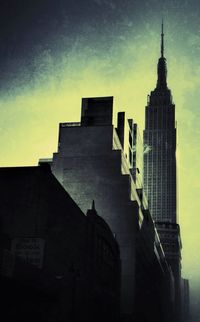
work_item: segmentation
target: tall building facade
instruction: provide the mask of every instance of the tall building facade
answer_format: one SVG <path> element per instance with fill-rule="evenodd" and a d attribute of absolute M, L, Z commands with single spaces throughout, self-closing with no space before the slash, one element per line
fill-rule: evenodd
<path fill-rule="evenodd" d="M 167 86 L 167 71 L 166 60 L 164 56 L 163 32 L 162 31 L 161 52 L 161 57 L 159 58 L 157 71 L 158 75 L 157 84 L 156 88 L 151 93 L 148 97 L 148 102 L 146 107 L 145 118 L 144 145 L 149 149 L 149 153 L 144 153 L 144 183 L 145 191 L 148 197 L 149 206 L 151 214 L 155 221 L 177 223 L 176 199 L 176 138 L 175 115 L 175 106 L 173 103 L 171 92 Z"/>
<path fill-rule="evenodd" d="M 155 89 L 148 95 L 148 99 L 145 114 L 144 147 L 146 151 L 144 154 L 144 187 L 148 200 L 150 212 L 155 222 L 167 260 L 171 267 L 175 278 L 176 300 L 177 315 L 180 305 L 180 289 L 181 267 L 181 248 L 180 229 L 178 224 L 177 211 L 177 196 L 176 173 L 176 134 L 175 107 L 170 90 L 167 85 L 167 68 L 166 59 L 164 56 L 164 40 L 163 25 L 162 23 L 161 44 L 161 56 L 158 61 L 157 72 L 157 84 Z"/>
<path fill-rule="evenodd" d="M 113 116 L 113 97 L 104 97 L 99 98 L 85 98 L 82 100 L 81 119 L 81 123 L 61 123 L 59 129 L 58 152 L 53 154 L 52 167 L 52 172 L 67 191 L 69 189 L 70 194 L 82 211 L 86 213 L 91 200 L 95 200 L 96 207 L 100 211 L 110 227 L 119 244 L 122 265 L 121 276 L 121 309 L 126 316 L 132 316 L 134 312 L 135 280 L 135 249 L 136 229 L 138 223 L 139 203 L 133 180 L 130 185 L 129 167 L 125 156 L 122 149 L 123 137 L 123 119 L 119 120 L 120 126 L 117 131 L 121 133 L 120 140 L 112 122 Z"/>
<path fill-rule="evenodd" d="M 113 124 L 113 97 L 82 98 L 81 122 L 71 123 L 61 123 L 59 128 L 58 151 L 53 154 L 53 159 L 40 159 L 40 163 L 49 163 L 54 174 L 61 184 L 67 190 L 83 212 L 87 210 L 91 200 L 95 200 L 96 206 L 102 217 L 108 224 L 119 245 L 121 264 L 121 276 L 120 321 L 127 322 L 142 321 L 169 322 L 169 314 L 174 306 L 174 283 L 170 268 L 167 263 L 151 217 L 147 207 L 147 202 L 144 196 L 139 178 L 140 151 L 139 144 L 139 134 L 136 124 L 131 120 L 126 121 L 124 112 L 118 112 L 117 129 Z"/>

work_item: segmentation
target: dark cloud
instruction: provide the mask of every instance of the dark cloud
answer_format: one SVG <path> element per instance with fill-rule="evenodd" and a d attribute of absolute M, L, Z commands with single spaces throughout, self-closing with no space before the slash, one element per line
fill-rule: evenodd
<path fill-rule="evenodd" d="M 158 28 L 163 15 L 169 25 L 172 19 L 174 28 L 171 28 L 171 34 L 175 33 L 179 34 L 177 46 L 181 48 L 186 43 L 185 52 L 192 53 L 196 53 L 196 48 L 199 42 L 199 36 L 198 31 L 195 37 L 191 39 L 191 28 L 194 28 L 195 23 L 198 29 L 198 15 L 200 7 L 199 1 L 195 0 L 190 1 L 184 0 L 95 0 L 1 0 L 0 17 L 0 38 L 1 42 L 0 51 L 0 88 L 14 87 L 17 82 L 32 81 L 37 73 L 38 67 L 37 60 L 41 61 L 41 56 L 43 66 L 48 62 L 43 58 L 47 55 L 51 56 L 51 62 L 62 61 L 61 57 L 63 53 L 80 52 L 87 48 L 96 55 L 104 55 L 108 53 L 113 44 L 117 44 L 123 42 L 128 37 L 132 37 L 133 41 L 139 37 L 142 31 L 150 34 L 152 29 Z M 171 37 L 172 41 L 175 37 Z"/>

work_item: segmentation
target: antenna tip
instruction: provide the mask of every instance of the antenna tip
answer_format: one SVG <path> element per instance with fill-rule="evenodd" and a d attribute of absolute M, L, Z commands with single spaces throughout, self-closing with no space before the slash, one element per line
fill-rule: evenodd
<path fill-rule="evenodd" d="M 95 210 L 95 201 L 93 199 L 92 204 L 92 210 Z"/>
<path fill-rule="evenodd" d="M 162 28 L 162 33 L 163 35 L 164 27 L 164 19 L 162 17 L 162 26 L 161 24 Z"/>

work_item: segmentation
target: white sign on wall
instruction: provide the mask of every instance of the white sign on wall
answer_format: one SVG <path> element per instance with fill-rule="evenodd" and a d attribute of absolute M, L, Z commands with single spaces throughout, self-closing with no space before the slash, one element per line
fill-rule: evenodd
<path fill-rule="evenodd" d="M 38 268 L 42 268 L 43 264 L 44 251 L 45 241 L 44 239 L 31 237 L 27 237 L 23 238 L 16 238 L 12 240 L 12 245 L 11 250 L 14 255 L 14 256 L 22 258 L 25 262 L 29 263 L 38 267 Z"/>

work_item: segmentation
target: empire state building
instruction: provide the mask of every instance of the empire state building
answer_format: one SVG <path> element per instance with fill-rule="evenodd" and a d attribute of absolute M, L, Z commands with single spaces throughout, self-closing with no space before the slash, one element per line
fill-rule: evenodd
<path fill-rule="evenodd" d="M 166 59 L 164 56 L 164 41 L 163 26 L 162 24 L 161 45 L 161 56 L 159 59 L 157 69 L 157 75 L 158 75 L 156 88 L 151 93 L 148 97 L 148 102 L 146 107 L 145 118 L 144 145 L 148 153 L 144 153 L 144 188 L 148 199 L 150 212 L 155 222 L 166 222 L 177 223 L 176 198 L 176 138 L 175 115 L 175 106 L 173 103 L 171 92 L 167 85 L 167 70 Z"/>
<path fill-rule="evenodd" d="M 175 284 L 175 296 L 177 321 L 179 320 L 180 296 L 181 266 L 181 248 L 180 229 L 177 220 L 177 203 L 176 180 L 176 136 L 175 107 L 170 90 L 167 85 L 167 68 L 166 59 L 164 56 L 164 40 L 163 25 L 162 23 L 161 44 L 161 56 L 158 61 L 157 72 L 157 84 L 155 89 L 149 94 L 145 114 L 144 147 L 144 188 L 148 201 L 150 212 L 155 222 L 162 246 L 164 250 L 167 261 L 173 272 Z"/>

